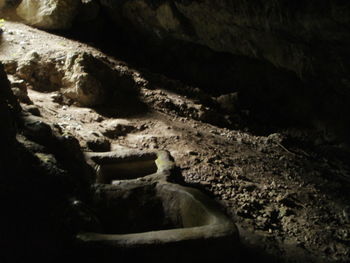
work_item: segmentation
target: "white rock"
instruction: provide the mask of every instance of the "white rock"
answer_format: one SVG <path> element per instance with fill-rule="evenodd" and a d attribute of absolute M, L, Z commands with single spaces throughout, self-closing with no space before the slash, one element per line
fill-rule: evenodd
<path fill-rule="evenodd" d="M 77 13 L 78 7 L 80 3 L 80 0 L 23 0 L 17 9 L 17 15 L 23 19 L 25 23 L 39 28 L 46 29 L 68 29 L 71 25 L 74 18 Z"/>

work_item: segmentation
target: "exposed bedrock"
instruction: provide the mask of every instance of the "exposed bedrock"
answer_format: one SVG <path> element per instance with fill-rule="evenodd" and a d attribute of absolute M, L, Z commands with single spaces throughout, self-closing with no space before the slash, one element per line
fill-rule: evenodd
<path fill-rule="evenodd" d="M 5 61 L 7 73 L 13 78 L 26 83 L 29 88 L 43 92 L 60 91 L 64 96 L 65 100 L 74 102 L 83 106 L 94 106 L 99 105 L 113 101 L 115 103 L 125 101 L 126 97 L 133 98 L 137 96 L 138 90 L 138 86 L 132 72 L 127 68 L 120 65 L 114 67 L 103 58 L 95 56 L 87 52 L 81 52 L 77 51 L 71 52 L 52 52 L 40 54 L 35 51 L 31 51 L 17 62 Z M 11 85 L 15 85 L 14 80 Z"/>
<path fill-rule="evenodd" d="M 164 43 L 169 46 L 176 40 L 202 45 L 216 52 L 225 52 L 232 55 L 232 59 L 240 62 L 236 67 L 236 74 L 226 86 L 231 86 L 232 90 L 239 88 L 244 93 L 248 93 L 252 102 L 248 105 L 257 111 L 267 111 L 273 114 L 279 113 L 284 118 L 303 123 L 332 132 L 344 137 L 349 127 L 345 127 L 348 120 L 349 107 L 347 102 L 350 97 L 349 61 L 350 53 L 349 45 L 350 41 L 350 4 L 346 1 L 332 0 L 292 2 L 286 0 L 268 1 L 227 0 L 215 1 L 206 0 L 196 1 L 164 1 L 138 0 L 128 1 L 100 0 L 101 4 L 105 7 L 118 28 L 130 33 L 130 38 L 134 38 L 135 33 L 149 39 L 154 43 Z M 261 83 L 260 89 L 256 82 L 254 89 L 249 77 Z M 247 85 L 241 85 L 239 81 L 247 81 Z M 188 63 L 184 62 L 184 67 L 188 67 Z M 243 70 L 247 74 L 240 74 Z M 213 74 L 213 78 L 220 76 Z"/>
<path fill-rule="evenodd" d="M 45 29 L 66 29 L 70 27 L 73 20 L 77 12 L 81 0 L 41 0 L 37 1 L 27 0 L 23 0 L 20 4 L 17 9 L 17 13 L 19 17 L 23 19 L 27 23 L 34 26 Z"/>
<path fill-rule="evenodd" d="M 67 256 L 65 248 L 70 245 L 70 237 L 74 232 L 74 224 L 82 224 L 85 220 L 80 212 L 77 204 L 73 201 L 77 198 L 87 199 L 92 172 L 86 164 L 81 153 L 78 141 L 72 137 L 60 135 L 58 131 L 49 126 L 42 118 L 34 116 L 20 107 L 12 92 L 2 64 L 0 64 L 0 119 L 1 125 L 0 134 L 1 138 L 0 179 L 0 205 L 2 209 L 0 237 L 0 245 L 4 248 L 4 252 L 1 256 L 1 262 L 22 262 L 28 259 L 34 259 L 40 262 L 46 260 L 53 262 Z"/>
<path fill-rule="evenodd" d="M 350 48 L 350 2 L 341 0 L 315 0 L 292 2 L 285 0 L 264 1 L 230 0 L 211 1 L 207 0 L 177 0 L 173 1 L 159 0 L 91 0 L 73 1 L 69 6 L 70 13 L 59 7 L 54 0 L 45 0 L 37 1 L 25 0 L 17 9 L 18 15 L 25 19 L 26 23 L 42 28 L 59 29 L 68 28 L 72 22 L 82 37 L 90 36 L 90 41 L 102 46 L 108 46 L 109 52 L 119 56 L 126 55 L 119 48 L 122 41 L 127 48 L 130 56 L 142 62 L 141 66 L 153 70 L 152 67 L 177 79 L 181 79 L 204 88 L 216 96 L 238 92 L 238 108 L 251 110 L 252 116 L 265 120 L 300 124 L 319 129 L 330 140 L 341 141 L 348 140 L 350 108 L 348 102 L 350 98 Z M 32 22 L 34 15 L 28 13 L 31 9 L 37 16 L 50 7 L 54 8 L 44 26 Z M 46 27 L 50 21 L 59 21 L 67 26 Z M 20 9 L 26 4 L 30 4 L 33 8 Z M 118 41 L 112 40 L 111 35 L 118 35 Z"/>
<path fill-rule="evenodd" d="M 277 67 L 287 69 L 296 73 L 302 78 L 314 75 L 318 78 L 321 72 L 334 81 L 333 74 L 340 77 L 339 82 L 346 82 L 349 65 L 344 56 L 349 54 L 348 45 L 350 41 L 350 35 L 349 31 L 350 21 L 349 15 L 350 9 L 350 4 L 344 1 L 331 0 L 313 1 L 303 1 L 303 3 L 293 3 L 284 0 L 270 1 L 248 1 L 244 0 L 226 1 L 157 1 L 143 0 L 125 1 L 101 0 L 102 4 L 108 7 L 112 17 L 125 23 L 129 23 L 142 32 L 160 39 L 174 38 L 201 44 L 211 48 L 216 51 L 227 52 L 267 60 Z"/>

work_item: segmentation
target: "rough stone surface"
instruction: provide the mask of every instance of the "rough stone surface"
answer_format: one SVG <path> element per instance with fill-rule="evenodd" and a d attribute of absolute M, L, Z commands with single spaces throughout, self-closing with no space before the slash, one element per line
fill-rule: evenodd
<path fill-rule="evenodd" d="M 263 75 L 267 79 L 266 83 L 259 81 L 253 90 L 248 83 L 242 90 L 249 92 L 248 100 L 252 101 L 249 107 L 254 108 L 257 113 L 267 111 L 266 117 L 280 111 L 282 120 L 290 120 L 310 125 L 329 133 L 328 129 L 333 130 L 343 140 L 347 140 L 349 118 L 343 115 L 339 117 L 338 111 L 350 112 L 348 103 L 350 84 L 349 76 L 350 68 L 349 60 L 350 28 L 350 3 L 343 1 L 331 0 L 292 2 L 284 0 L 270 1 L 225 0 L 221 1 L 206 0 L 202 1 L 150 1 L 146 0 L 124 1 L 101 1 L 102 5 L 108 8 L 110 17 L 114 19 L 116 26 L 130 33 L 132 40 L 136 34 L 157 43 L 162 43 L 166 46 L 177 41 L 202 45 L 218 52 L 226 52 L 233 55 L 254 59 L 253 63 L 227 85 L 232 85 L 234 90 L 235 82 L 246 81 L 252 78 L 257 80 Z M 302 82 L 288 85 L 287 77 L 279 78 L 279 72 L 287 72 Z M 278 71 L 269 74 L 263 68 L 270 68 Z M 257 61 L 268 62 L 259 68 Z"/>
<path fill-rule="evenodd" d="M 88 140 L 86 144 L 87 144 L 87 147 L 93 151 L 98 152 L 107 152 L 111 150 L 111 146 L 109 140 L 105 138 L 95 138 Z"/>
<path fill-rule="evenodd" d="M 0 175 L 0 203 L 3 213 L 0 220 L 0 224 L 4 226 L 1 230 L 0 243 L 5 250 L 1 257 L 3 262 L 21 262 L 29 259 L 54 262 L 64 255 L 60 253 L 65 250 L 63 243 L 70 242 L 69 237 L 75 230 L 63 220 L 73 220 L 85 221 L 77 214 L 66 216 L 67 208 L 69 208 L 68 199 L 74 196 L 85 198 L 88 191 L 86 182 L 88 181 L 90 170 L 85 163 L 76 140 L 62 136 L 54 130 L 40 118 L 21 111 L 21 107 L 13 94 L 2 65 L 0 63 L 0 120 L 1 124 L 0 135 L 1 144 Z"/>
<path fill-rule="evenodd" d="M 344 148 L 328 140 L 324 141 L 322 134 L 296 128 L 283 129 L 248 120 L 252 114 L 245 110 L 234 124 L 236 128 L 221 128 L 198 121 L 195 115 L 203 107 L 213 110 L 213 100 L 207 100 L 211 95 L 188 85 L 158 75 L 151 78 L 147 75 L 150 84 L 141 89 L 139 99 L 147 105 L 149 110 L 136 115 L 127 115 L 118 109 L 105 110 L 63 105 L 52 101 L 57 92 L 49 93 L 28 89 L 29 97 L 40 110 L 42 118 L 65 135 L 50 149 L 40 143 L 40 138 L 30 141 L 17 134 L 17 140 L 37 157 L 28 161 L 28 166 L 15 160 L 27 160 L 15 153 L 18 147 L 7 147 L 6 142 L 15 140 L 0 140 L 3 153 L 0 163 L 6 170 L 1 170 L 0 199 L 2 210 L 1 222 L 0 238 L 3 251 L 0 258 L 5 262 L 27 262 L 29 256 L 39 251 L 50 255 L 50 248 L 58 248 L 60 244 L 68 245 L 69 241 L 62 241 L 46 235 L 48 229 L 53 229 L 49 215 L 62 221 L 59 233 L 65 233 L 73 225 L 83 226 L 79 220 L 71 220 L 71 215 L 84 213 L 74 201 L 71 205 L 54 206 L 48 201 L 61 196 L 57 189 L 67 189 L 55 181 L 51 184 L 51 179 L 59 176 L 39 176 L 39 172 L 29 169 L 38 163 L 45 167 L 45 159 L 48 164 L 55 163 L 51 150 L 71 141 L 69 134 L 77 137 L 83 147 L 92 136 L 101 137 L 101 130 L 114 120 L 125 119 L 139 129 L 125 136 L 109 139 L 112 151 L 120 151 L 126 148 L 139 149 L 151 149 L 156 146 L 169 151 L 175 159 L 184 181 L 202 189 L 222 203 L 223 207 L 240 228 L 241 241 L 244 245 L 242 259 L 236 262 L 349 262 L 349 188 L 349 158 Z M 50 52 L 54 58 L 57 50 L 65 51 L 92 50 L 84 44 L 80 47 L 72 41 L 20 24 L 5 21 L 1 45 L 0 60 L 6 61 L 6 68 L 14 74 L 16 62 L 35 49 L 41 54 Z M 65 254 L 57 253 L 52 257 L 48 257 L 44 260 L 34 257 L 35 261 L 56 262 L 72 261 L 73 256 L 61 261 Z M 108 259 L 85 260 L 82 252 L 75 262 L 112 262 Z M 77 160 L 66 154 L 76 151 L 65 147 L 59 151 L 66 160 Z M 5 106 L 0 112 L 13 112 L 10 107 Z M 4 259 L 4 254 L 12 254 L 11 260 Z M 1 125 L 0 132 L 6 131 L 7 126 Z M 78 168 L 71 178 L 81 174 Z M 13 124 L 22 126 L 11 117 Z M 338 111 L 338 115 L 346 115 L 343 111 Z M 50 214 L 46 208 L 56 210 Z M 7 123 L 5 117 L 0 124 Z M 0 95 L 0 101 L 7 96 Z M 332 104 L 332 110 L 339 104 Z M 168 256 L 160 262 L 167 262 Z M 286 79 L 279 78 L 282 84 Z M 16 172 L 22 168 L 23 173 Z"/>
<path fill-rule="evenodd" d="M 129 133 L 130 133 L 138 129 L 127 122 L 119 121 L 113 121 L 115 122 L 108 123 L 102 132 L 102 134 L 109 138 L 110 138 L 114 139 L 119 137 L 120 136 L 125 136 Z"/>
<path fill-rule="evenodd" d="M 120 101 L 123 94 L 117 94 L 126 91 L 132 91 L 136 89 L 136 85 L 131 75 L 126 72 L 119 71 L 113 68 L 101 59 L 87 53 L 73 53 L 67 55 L 64 68 L 66 73 L 62 80 L 63 94 L 82 105 L 87 105 L 91 106 L 101 104 L 105 102 L 113 97 Z"/>
<path fill-rule="evenodd" d="M 11 84 L 11 88 L 15 96 L 17 97 L 19 101 L 27 104 L 31 104 L 32 103 L 29 97 L 28 98 L 27 86 L 24 80 L 20 79 L 18 79 L 10 75 L 8 76 Z"/>
<path fill-rule="evenodd" d="M 36 90 L 45 92 L 54 91 L 60 89 L 61 85 L 61 80 L 63 76 L 62 68 L 61 64 L 64 58 L 64 54 L 58 54 L 57 57 L 52 58 L 48 59 L 46 56 L 35 51 L 31 51 L 26 54 L 17 64 L 13 66 L 13 69 L 7 71 L 13 74 L 18 78 L 22 79 L 28 83 L 30 87 Z"/>
<path fill-rule="evenodd" d="M 250 2 L 245 0 L 226 1 L 214 2 L 209 0 L 201 1 L 159 1 L 138 0 L 134 1 L 100 1 L 114 12 L 116 18 L 122 17 L 144 32 L 160 38 L 172 37 L 205 45 L 217 51 L 223 51 L 267 60 L 276 66 L 288 69 L 295 72 L 301 77 L 308 74 L 322 72 L 329 76 L 337 72 L 345 78 L 349 65 L 341 70 L 338 61 L 344 61 L 344 55 L 348 54 L 347 44 L 350 39 L 350 35 L 347 29 L 350 21 L 348 15 L 350 4 L 340 1 L 311 1 L 302 4 L 289 2 L 281 0 L 271 2 L 259 1 Z M 310 48 L 310 46 L 317 43 L 321 44 L 319 50 Z M 323 67 L 326 61 L 330 63 L 335 67 Z"/>
<path fill-rule="evenodd" d="M 70 27 L 73 20 L 77 12 L 78 7 L 81 1 L 77 0 L 23 0 L 17 9 L 17 13 L 24 21 L 26 23 L 33 26 L 44 29 L 66 29 Z"/>
<path fill-rule="evenodd" d="M 31 51 L 24 56 L 19 62 L 14 65 L 8 65 L 8 73 L 13 74 L 18 81 L 22 80 L 26 81 L 28 87 L 38 91 L 45 92 L 60 91 L 69 103 L 71 101 L 83 106 L 94 106 L 109 102 L 124 102 L 128 99 L 134 98 L 137 93 L 137 85 L 132 72 L 127 67 L 115 67 L 101 57 L 97 57 L 92 54 L 85 52 L 74 51 L 66 53 L 64 52 L 59 52 L 47 54 L 40 54 L 35 51 Z M 25 95 L 25 91 L 18 95 L 21 99 Z"/>

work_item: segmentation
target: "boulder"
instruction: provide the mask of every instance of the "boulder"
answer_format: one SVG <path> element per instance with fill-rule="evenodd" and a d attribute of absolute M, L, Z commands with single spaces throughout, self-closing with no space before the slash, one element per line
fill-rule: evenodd
<path fill-rule="evenodd" d="M 64 74 L 62 71 L 62 62 L 65 54 L 58 53 L 54 56 L 50 57 L 50 54 L 40 54 L 35 51 L 31 51 L 26 54 L 22 59 L 18 61 L 17 65 L 14 65 L 14 69 L 7 71 L 12 73 L 19 79 L 24 80 L 25 83 L 33 89 L 42 92 L 49 92 L 59 90 L 61 86 L 61 81 Z"/>
<path fill-rule="evenodd" d="M 17 8 L 17 15 L 24 20 L 25 23 L 42 29 L 59 30 L 63 29 L 67 29 L 71 27 L 72 22 L 76 15 L 80 4 L 80 0 L 23 0 Z"/>
<path fill-rule="evenodd" d="M 59 91 L 63 96 L 62 101 L 73 102 L 81 106 L 93 106 L 100 105 L 107 102 L 120 103 L 131 100 L 136 97 L 138 87 L 132 71 L 128 68 L 121 65 L 115 66 L 102 56 L 86 52 L 76 51 L 64 52 L 40 53 L 33 51 L 27 54 L 8 72 L 13 74 L 13 78 L 20 80 L 24 80 L 30 88 L 42 92 L 48 92 Z"/>
<path fill-rule="evenodd" d="M 64 68 L 65 74 L 62 80 L 62 92 L 64 96 L 74 101 L 83 106 L 91 106 L 100 105 L 106 102 L 110 99 L 120 102 L 124 100 L 128 93 L 133 93 L 136 89 L 136 83 L 131 73 L 122 69 L 124 68 L 115 69 L 101 58 L 96 57 L 91 54 L 83 52 L 74 52 L 67 55 Z"/>

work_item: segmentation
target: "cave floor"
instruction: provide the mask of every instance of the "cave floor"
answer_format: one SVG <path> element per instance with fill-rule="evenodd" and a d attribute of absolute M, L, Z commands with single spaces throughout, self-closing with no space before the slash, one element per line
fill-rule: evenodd
<path fill-rule="evenodd" d="M 330 146 L 309 147 L 294 140 L 286 143 L 285 136 L 281 131 L 264 136 L 253 135 L 248 129 L 235 129 L 221 128 L 193 118 L 190 113 L 204 107 L 199 102 L 158 85 L 150 85 L 140 89 L 139 99 L 146 106 L 147 110 L 128 111 L 118 108 L 88 108 L 54 102 L 58 92 L 40 92 L 29 89 L 28 96 L 39 110 L 42 117 L 55 128 L 76 137 L 79 141 L 83 150 L 88 150 L 88 143 L 95 141 L 110 141 L 112 150 L 130 148 L 143 150 L 150 149 L 164 149 L 170 152 L 180 169 L 185 183 L 198 187 L 217 200 L 236 223 L 240 230 L 241 240 L 245 247 L 244 258 L 257 257 L 263 262 L 348 262 L 350 258 L 350 205 L 348 191 L 350 187 L 350 170 L 346 163 L 336 156 Z M 84 44 L 76 42 L 16 23 L 6 22 L 1 42 L 0 57 L 1 61 L 15 61 L 29 52 L 34 50 L 49 54 L 54 50 L 76 49 L 96 53 L 100 52 Z M 29 105 L 22 104 L 25 110 Z"/>

